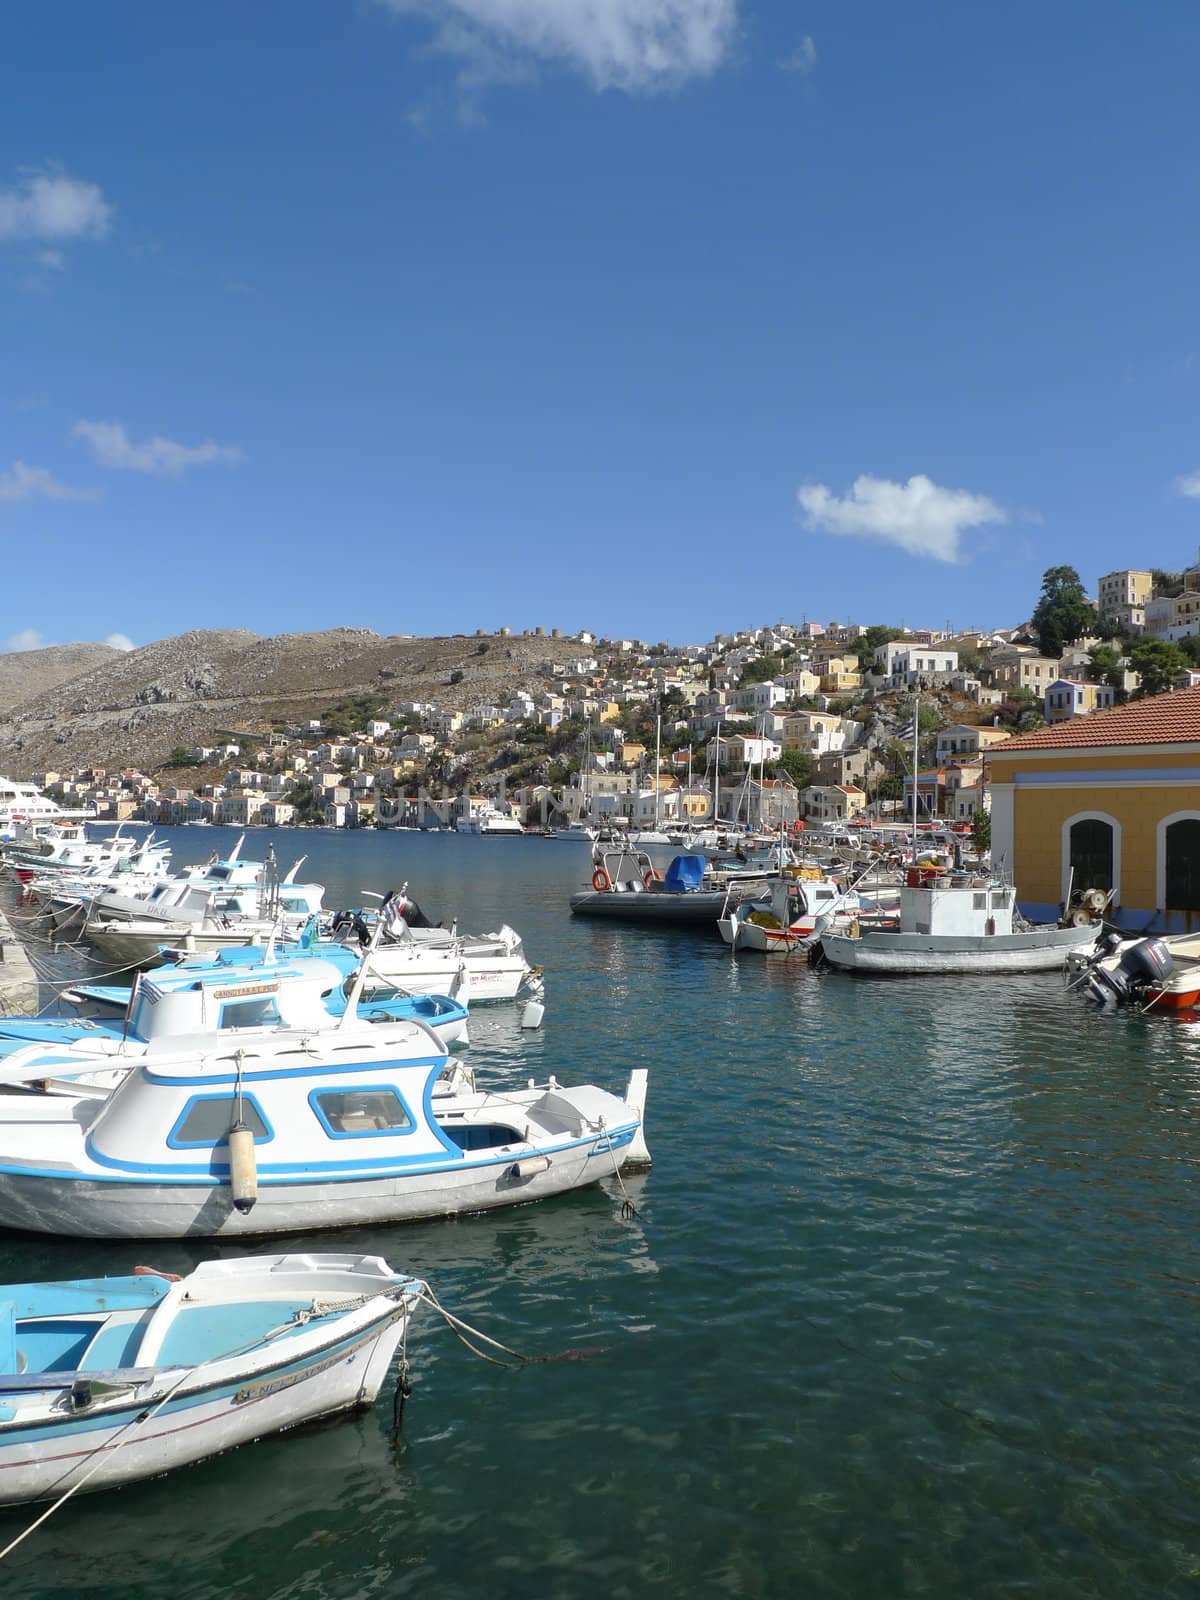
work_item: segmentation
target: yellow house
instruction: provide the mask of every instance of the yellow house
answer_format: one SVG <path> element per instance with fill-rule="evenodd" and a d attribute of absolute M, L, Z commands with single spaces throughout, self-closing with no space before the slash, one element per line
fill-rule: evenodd
<path fill-rule="evenodd" d="M 1112 892 L 1109 919 L 1131 928 L 1181 929 L 1200 925 L 1200 687 L 1183 689 L 1072 720 L 1012 739 L 989 754 L 993 861 L 1011 870 L 1022 907 L 1034 918 L 1054 917 L 1071 893 L 1092 887 Z"/>

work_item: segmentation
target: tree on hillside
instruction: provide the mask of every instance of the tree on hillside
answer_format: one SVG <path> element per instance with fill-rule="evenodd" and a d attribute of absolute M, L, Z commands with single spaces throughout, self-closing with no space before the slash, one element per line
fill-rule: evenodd
<path fill-rule="evenodd" d="M 1044 574 L 1041 595 L 1031 618 L 1039 649 L 1043 655 L 1056 658 L 1061 655 L 1064 646 L 1094 629 L 1096 621 L 1095 609 L 1088 600 L 1076 569 L 1066 565 L 1049 568 Z"/>
<path fill-rule="evenodd" d="M 768 655 L 750 661 L 743 668 L 738 679 L 739 686 L 746 686 L 769 681 L 778 675 L 782 669 L 782 663 L 779 657 Z"/>
<path fill-rule="evenodd" d="M 785 775 L 791 779 L 798 788 L 805 788 L 812 782 L 813 762 L 811 755 L 800 750 L 789 750 L 783 752 L 775 764 L 775 775 Z"/>
<path fill-rule="evenodd" d="M 1106 644 L 1095 647 L 1089 655 L 1088 675 L 1090 682 L 1105 684 L 1118 691 L 1122 691 L 1124 687 L 1120 652 L 1111 645 Z"/>
<path fill-rule="evenodd" d="M 885 644 L 907 636 L 904 629 L 883 625 L 871 625 L 866 631 L 851 647 L 862 665 L 868 666 L 872 663 L 876 649 Z"/>
<path fill-rule="evenodd" d="M 1141 641 L 1132 647 L 1130 653 L 1130 666 L 1141 677 L 1141 683 L 1135 694 L 1135 699 L 1163 693 L 1178 687 L 1184 682 L 1188 662 L 1178 644 L 1167 641 L 1150 639 Z"/>
<path fill-rule="evenodd" d="M 1191 634 L 1178 641 L 1179 647 L 1189 666 L 1194 667 L 1200 666 L 1200 634 Z"/>

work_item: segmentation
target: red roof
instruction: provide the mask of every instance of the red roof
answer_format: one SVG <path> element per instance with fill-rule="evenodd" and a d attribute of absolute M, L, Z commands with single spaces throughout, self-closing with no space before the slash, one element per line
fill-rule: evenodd
<path fill-rule="evenodd" d="M 1200 743 L 1200 687 L 1189 687 L 1097 712 L 1025 734 L 992 748 L 988 756 L 1004 758 L 1010 753 L 1029 750 L 1150 744 Z"/>

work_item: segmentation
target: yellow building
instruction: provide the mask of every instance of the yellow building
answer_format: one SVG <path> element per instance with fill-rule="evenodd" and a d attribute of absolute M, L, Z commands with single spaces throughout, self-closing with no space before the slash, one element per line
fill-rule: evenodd
<path fill-rule="evenodd" d="M 989 755 L 993 861 L 1011 870 L 1021 905 L 1033 918 L 1054 917 L 1071 893 L 1088 887 L 1112 891 L 1110 919 L 1130 928 L 1180 929 L 1200 925 L 1200 687 L 1183 689 L 1049 727 L 1010 740 Z"/>

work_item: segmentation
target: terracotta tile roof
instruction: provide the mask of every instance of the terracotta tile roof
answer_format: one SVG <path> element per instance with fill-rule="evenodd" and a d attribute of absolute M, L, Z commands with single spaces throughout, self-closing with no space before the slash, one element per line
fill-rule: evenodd
<path fill-rule="evenodd" d="M 1180 689 L 1081 717 L 1019 736 L 990 750 L 989 756 L 1004 758 L 1009 754 L 1028 750 L 1149 744 L 1200 743 L 1200 690 L 1199 686 Z"/>

